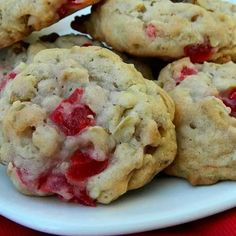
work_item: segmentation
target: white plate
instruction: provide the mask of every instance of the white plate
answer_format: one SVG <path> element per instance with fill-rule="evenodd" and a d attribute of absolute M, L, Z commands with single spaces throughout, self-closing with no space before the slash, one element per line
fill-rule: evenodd
<path fill-rule="evenodd" d="M 198 187 L 193 187 L 183 180 L 174 178 L 163 177 L 154 179 L 151 183 L 142 189 L 131 192 L 108 206 L 99 206 L 95 208 L 85 207 L 80 205 L 64 203 L 55 198 L 45 198 L 27 197 L 20 194 L 15 190 L 6 176 L 4 168 L 0 166 L 0 214 L 14 221 L 30 228 L 49 233 L 60 235 L 109 235 L 131 233 L 167 227 L 187 222 L 217 213 L 236 206 L 236 182 L 223 182 L 212 186 Z M 44 30 L 43 33 L 49 33 L 55 30 L 61 34 L 70 33 L 69 27 L 72 16 L 57 24 Z M 86 13 L 86 10 L 81 13 Z M 35 36 L 39 35 L 36 32 Z M 236 1 L 230 0 L 236 3 Z"/>
<path fill-rule="evenodd" d="M 155 178 L 153 182 L 142 189 L 131 192 L 108 206 L 102 206 L 100 205 L 95 208 L 86 207 L 74 204 L 64 203 L 55 198 L 43 198 L 27 197 L 17 192 L 12 186 L 5 174 L 4 168 L 0 167 L 0 188 L 1 192 L 0 197 L 0 214 L 12 220 L 21 224 L 40 231 L 62 235 L 109 235 L 138 232 L 148 230 L 162 228 L 198 219 L 230 208 L 236 206 L 236 182 L 223 182 L 216 185 L 205 187 L 193 187 L 183 180 L 172 178 Z"/>

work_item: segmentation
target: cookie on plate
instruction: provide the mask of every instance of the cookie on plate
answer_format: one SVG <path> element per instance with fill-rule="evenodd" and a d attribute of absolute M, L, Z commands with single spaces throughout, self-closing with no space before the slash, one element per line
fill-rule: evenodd
<path fill-rule="evenodd" d="M 129 190 L 141 187 L 150 181 L 159 172 L 170 164 L 174 159 L 176 152 L 176 139 L 174 126 L 172 122 L 174 115 L 174 103 L 167 93 L 152 81 L 144 79 L 134 66 L 123 62 L 120 57 L 107 49 L 92 46 L 90 47 L 74 47 L 70 49 L 49 49 L 39 52 L 29 65 L 22 64 L 15 70 L 16 74 L 14 79 L 9 80 L 2 91 L 2 97 L 0 101 L 0 123 L 2 132 L 0 154 L 1 162 L 8 164 L 8 174 L 18 190 L 26 194 L 39 195 L 57 194 L 68 201 L 73 201 L 93 206 L 95 201 L 107 204 Z"/>
<path fill-rule="evenodd" d="M 95 3 L 100 0 L 33 0 L 35 1 L 29 0 L 20 1 L 16 0 L 10 0 L 0 2 L 0 11 L 1 15 L 0 20 L 0 48 L 8 46 L 16 42 L 21 40 L 31 33 L 32 31 L 39 30 L 52 24 L 69 14 L 77 10 L 87 6 Z"/>
<path fill-rule="evenodd" d="M 119 0 L 106 0 L 94 6 L 91 15 L 76 18 L 72 25 L 73 28 L 83 32 L 91 34 L 93 38 L 104 41 L 118 51 L 125 52 L 137 56 L 158 57 L 167 60 L 171 60 L 181 58 L 186 56 L 190 57 L 193 62 L 212 61 L 223 61 L 236 60 L 236 8 L 234 4 L 229 3 L 218 0 L 211 1 L 207 0 L 189 1 L 151 0 L 131 0 L 127 1 Z"/>
<path fill-rule="evenodd" d="M 53 34 L 43 36 L 35 42 L 29 44 L 23 41 L 17 43 L 9 47 L 0 50 L 0 78 L 9 77 L 7 74 L 12 72 L 14 68 L 22 62 L 26 63 L 30 63 L 35 55 L 40 51 L 45 49 L 54 48 L 70 48 L 74 46 L 100 46 L 105 47 L 102 43 L 98 41 L 92 40 L 86 36 L 80 35 L 73 35 L 73 34 L 61 36 L 55 33 L 51 33 Z M 126 63 L 133 64 L 137 70 L 141 72 L 143 76 L 147 79 L 153 79 L 152 70 L 149 64 L 150 63 L 145 61 L 138 58 L 131 57 L 121 53 L 116 52 Z M 0 89 L 1 87 L 1 80 L 0 82 Z"/>
<path fill-rule="evenodd" d="M 167 168 L 166 172 L 171 175 L 179 176 L 187 179 L 194 185 L 212 184 L 222 180 L 236 180 L 236 171 L 235 173 L 236 164 L 235 160 L 236 156 L 236 78 L 236 64 L 230 62 L 223 64 L 206 63 L 202 64 L 194 64 L 190 62 L 189 58 L 185 58 L 168 65 L 162 72 L 159 77 L 159 83 L 172 97 L 176 105 L 176 111 L 174 123 L 176 127 L 178 149 L 176 158 L 172 165 Z"/>
<path fill-rule="evenodd" d="M 16 43 L 9 47 L 0 50 L 0 78 L 3 78 L 10 72 L 18 65 L 22 62 L 29 64 L 28 63 L 32 62 L 34 56 L 40 51 L 45 49 L 54 48 L 70 48 L 74 46 L 103 46 L 99 41 L 95 41 L 85 36 L 72 34 L 68 35 L 60 36 L 55 33 L 49 35 L 45 35 L 41 37 L 35 42 L 30 43 L 22 41 Z"/>

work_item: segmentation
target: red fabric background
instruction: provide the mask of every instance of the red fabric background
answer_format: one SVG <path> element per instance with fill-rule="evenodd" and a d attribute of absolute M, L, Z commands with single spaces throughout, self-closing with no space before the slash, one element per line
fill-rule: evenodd
<path fill-rule="evenodd" d="M 137 234 L 131 236 L 152 236 L 156 235 L 161 236 L 236 236 L 236 208 L 224 212 L 204 219 L 174 227 L 161 230 L 153 231 Z M 16 224 L 0 216 L 0 236 L 48 236 L 48 234 L 41 233 L 24 227 Z"/>

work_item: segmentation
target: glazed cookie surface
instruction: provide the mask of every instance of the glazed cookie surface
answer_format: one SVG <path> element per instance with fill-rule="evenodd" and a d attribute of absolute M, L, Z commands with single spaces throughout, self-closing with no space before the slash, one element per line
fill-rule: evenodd
<path fill-rule="evenodd" d="M 212 184 L 222 180 L 236 180 L 236 175 L 235 171 L 236 165 L 235 161 L 236 155 L 236 96 L 236 64 L 230 62 L 223 64 L 216 64 L 212 63 L 196 64 L 191 63 L 187 57 L 168 65 L 162 72 L 159 77 L 159 84 L 170 94 L 174 101 L 176 106 L 176 111 L 174 123 L 176 127 L 178 150 L 176 160 L 165 170 L 168 174 L 186 178 L 194 185 L 207 184 Z"/>
<path fill-rule="evenodd" d="M 27 64 L 32 62 L 34 56 L 40 51 L 45 49 L 56 48 L 70 48 L 74 46 L 86 46 L 84 47 L 93 46 L 98 46 L 105 47 L 102 43 L 98 41 L 92 40 L 86 36 L 80 35 L 76 35 L 72 34 L 61 36 L 55 33 L 51 33 L 53 34 L 43 36 L 36 41 L 30 44 L 23 41 L 17 43 L 9 47 L 0 50 L 0 78 L 9 78 L 8 73 L 12 73 L 15 67 L 22 62 Z M 131 57 L 121 53 L 116 52 L 125 62 L 130 64 L 134 64 L 135 68 L 147 79 L 153 79 L 152 70 L 148 63 L 138 58 Z M 0 90 L 1 88 L 1 83 L 5 83 L 6 81 L 0 80 Z"/>
<path fill-rule="evenodd" d="M 174 115 L 174 104 L 168 94 L 153 82 L 145 79 L 136 70 L 133 65 L 124 63 L 119 56 L 104 48 L 90 46 L 92 47 L 74 47 L 70 49 L 51 49 L 40 51 L 29 65 L 23 64 L 16 68 L 14 78 L 9 80 L 2 91 L 2 97 L 0 101 L 0 125 L 2 130 L 0 156 L 1 162 L 8 164 L 8 173 L 15 186 L 24 194 L 41 195 L 57 194 L 66 200 L 91 205 L 96 201 L 107 204 L 129 190 L 138 188 L 146 184 L 159 172 L 172 162 L 176 153 L 176 142 L 174 126 L 172 122 Z"/>
<path fill-rule="evenodd" d="M 190 57 L 193 62 L 212 61 L 223 61 L 236 60 L 236 9 L 235 5 L 218 0 L 210 1 L 206 0 L 192 1 L 180 1 L 176 2 L 168 0 L 131 0 L 127 1 L 119 0 L 108 0 L 95 5 L 92 9 L 92 15 L 81 17 L 76 17 L 75 21 L 72 23 L 72 27 L 77 30 L 91 34 L 93 38 L 103 41 L 110 45 L 116 50 L 138 56 L 157 57 L 167 60 L 171 60 L 181 58 L 186 56 Z"/>
<path fill-rule="evenodd" d="M 6 0 L 8 1 L 0 0 L 0 11 L 1 15 L 0 22 L 0 48 L 3 48 L 23 39 L 33 31 L 42 29 L 54 23 L 69 14 L 75 11 L 87 6 L 95 3 L 100 0 L 33 0 L 35 1 L 29 0 Z"/>

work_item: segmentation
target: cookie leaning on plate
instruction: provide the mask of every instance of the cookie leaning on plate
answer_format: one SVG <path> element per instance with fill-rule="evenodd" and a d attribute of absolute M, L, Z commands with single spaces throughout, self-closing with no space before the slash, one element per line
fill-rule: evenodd
<path fill-rule="evenodd" d="M 91 34 L 93 38 L 103 41 L 110 45 L 116 50 L 138 56 L 157 57 L 171 60 L 189 56 L 193 62 L 200 62 L 208 60 L 213 61 L 221 61 L 236 60 L 236 9 L 235 5 L 218 0 L 208 1 L 207 0 L 174 2 L 169 0 L 131 0 L 127 1 L 119 0 L 106 0 L 93 7 L 91 16 L 77 17 L 72 24 L 73 28 L 83 32 Z"/>
<path fill-rule="evenodd" d="M 102 43 L 98 41 L 92 40 L 86 36 L 82 35 L 76 35 L 72 34 L 60 36 L 55 33 L 51 33 L 53 34 L 43 36 L 37 41 L 33 43 L 27 43 L 23 41 L 17 43 L 9 47 L 0 50 L 0 69 L 1 67 L 0 74 L 0 90 L 1 88 L 1 84 L 6 82 L 2 80 L 5 78 L 9 79 L 9 75 L 7 75 L 12 73 L 14 68 L 22 62 L 27 64 L 32 62 L 34 56 L 40 51 L 45 49 L 54 48 L 70 48 L 74 46 L 100 46 L 105 47 Z M 143 61 L 138 58 L 131 57 L 121 53 L 115 52 L 127 63 L 134 64 L 135 68 L 142 73 L 143 76 L 148 79 L 153 79 L 152 70 L 148 63 Z"/>
<path fill-rule="evenodd" d="M 133 65 L 125 64 L 117 55 L 106 49 L 90 46 L 92 47 L 74 47 L 70 49 L 50 49 L 39 52 L 34 58 L 32 63 L 28 65 L 21 64 L 17 71 L 16 77 L 8 82 L 2 91 L 0 119 L 2 126 L 3 136 L 1 140 L 0 158 L 2 162 L 8 163 L 8 174 L 15 185 L 22 193 L 38 195 L 58 194 L 66 200 L 91 205 L 96 201 L 103 203 L 108 203 L 117 198 L 128 190 L 139 188 L 146 184 L 159 172 L 172 162 L 176 153 L 176 145 L 175 130 L 172 121 L 174 114 L 174 104 L 168 94 L 153 82 L 145 79 L 135 69 Z"/>
<path fill-rule="evenodd" d="M 95 3 L 100 0 L 61 0 L 26 0 L 22 1 L 14 0 L 6 0 L 8 1 L 0 0 L 0 10 L 1 14 L 0 23 L 0 48 L 3 48 L 23 39 L 33 31 L 42 29 L 54 23 L 69 14 L 75 11 L 87 6 Z"/>
<path fill-rule="evenodd" d="M 236 180 L 236 174 L 235 170 L 236 166 L 235 160 L 236 156 L 236 98 L 236 64 L 230 62 L 221 65 L 212 63 L 196 64 L 191 63 L 187 57 L 168 65 L 160 74 L 159 79 L 159 83 L 172 97 L 176 105 L 176 111 L 174 123 L 176 127 L 178 150 L 176 159 L 171 166 L 167 168 L 166 172 L 171 175 L 182 177 L 188 179 L 193 185 L 206 184 L 212 184 L 222 180 Z"/>

